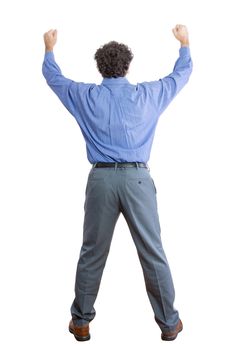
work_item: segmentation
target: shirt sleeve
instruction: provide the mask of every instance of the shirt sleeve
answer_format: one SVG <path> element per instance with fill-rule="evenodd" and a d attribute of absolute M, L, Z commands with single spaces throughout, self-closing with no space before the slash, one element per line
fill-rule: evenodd
<path fill-rule="evenodd" d="M 70 113 L 75 117 L 77 121 L 79 120 L 81 111 L 81 105 L 80 100 L 85 93 L 93 84 L 88 84 L 80 82 L 76 82 L 63 76 L 61 70 L 55 60 L 53 52 L 46 52 L 44 58 L 42 68 L 42 72 L 47 82 L 47 83 Z"/>
<path fill-rule="evenodd" d="M 149 82 L 149 88 L 152 98 L 155 103 L 158 114 L 161 114 L 170 103 L 173 99 L 185 85 L 187 83 L 192 72 L 193 63 L 190 55 L 190 51 L 189 47 L 181 47 L 179 50 L 179 57 L 174 65 L 173 72 L 167 76 L 163 78 L 156 81 Z"/>

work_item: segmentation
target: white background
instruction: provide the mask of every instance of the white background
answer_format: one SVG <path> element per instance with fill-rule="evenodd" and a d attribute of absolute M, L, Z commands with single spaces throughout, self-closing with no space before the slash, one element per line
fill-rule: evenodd
<path fill-rule="evenodd" d="M 110 0 L 86 1 L 69 0 L 61 1 L 1 1 L 1 44 L 0 183 L 1 247 L 0 255 L 1 281 L 0 313 L 1 349 L 74 349 L 78 346 L 87 349 L 110 349 L 129 348 L 164 349 L 170 347 L 181 350 L 216 347 L 229 348 L 232 329 L 232 249 L 231 236 L 233 231 L 232 214 L 232 147 L 232 34 L 230 1 L 190 1 L 186 0 L 142 1 L 114 1 Z M 164 247 L 171 267 L 176 291 L 176 304 L 184 324 L 184 330 L 172 344 L 160 341 L 160 331 L 153 317 L 153 313 L 146 294 L 141 270 L 134 245 L 123 217 L 119 218 L 95 307 L 98 314 L 91 324 L 91 341 L 79 345 L 68 331 L 69 309 L 73 300 L 75 271 L 82 240 L 83 209 L 86 180 L 91 166 L 86 157 L 85 143 L 78 125 L 47 86 L 41 72 L 44 50 L 43 33 L 52 28 L 58 28 L 58 41 L 55 51 L 55 57 L 65 75 L 77 81 L 101 83 L 102 78 L 97 71 L 93 55 L 98 47 L 113 39 L 129 45 L 135 55 L 127 79 L 133 83 L 158 79 L 170 73 L 178 56 L 179 43 L 174 38 L 171 29 L 178 23 L 187 24 L 190 34 L 191 50 L 194 66 L 190 81 L 164 113 L 159 121 L 149 163 L 158 193 L 158 203 Z"/>

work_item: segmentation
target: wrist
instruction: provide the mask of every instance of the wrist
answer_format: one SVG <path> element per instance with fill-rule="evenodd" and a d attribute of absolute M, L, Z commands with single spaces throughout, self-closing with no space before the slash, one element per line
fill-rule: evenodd
<path fill-rule="evenodd" d="M 183 40 L 185 41 L 180 41 L 181 47 L 189 47 L 189 40 Z"/>
<path fill-rule="evenodd" d="M 53 52 L 53 47 L 51 46 L 46 46 L 45 48 L 45 52 Z"/>

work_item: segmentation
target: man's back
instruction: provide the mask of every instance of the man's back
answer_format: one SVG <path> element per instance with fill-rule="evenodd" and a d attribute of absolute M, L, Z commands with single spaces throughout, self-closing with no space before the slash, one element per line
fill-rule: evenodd
<path fill-rule="evenodd" d="M 91 163 L 100 162 L 123 162 L 138 161 L 147 162 L 149 159 L 156 125 L 159 117 L 172 100 L 187 82 L 192 70 L 192 61 L 190 55 L 189 47 L 181 47 L 179 51 L 180 54 L 177 60 L 172 73 L 166 77 L 157 81 L 145 82 L 134 85 L 130 83 L 125 77 L 111 78 L 104 78 L 100 85 L 82 83 L 78 83 L 64 77 L 54 59 L 53 52 L 46 53 L 43 65 L 43 73 L 49 85 L 57 95 L 65 106 L 78 122 L 86 142 L 88 159 Z"/>

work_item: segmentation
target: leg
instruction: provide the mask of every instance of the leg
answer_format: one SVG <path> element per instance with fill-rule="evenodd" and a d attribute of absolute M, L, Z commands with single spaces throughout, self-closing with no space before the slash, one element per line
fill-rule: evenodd
<path fill-rule="evenodd" d="M 135 171 L 130 173 L 125 182 L 125 186 L 121 192 L 121 197 L 122 212 L 126 220 L 137 249 L 138 254 L 143 271 L 147 292 L 151 304 L 154 312 L 155 319 L 162 331 L 167 331 L 174 330 L 179 320 L 178 312 L 174 309 L 173 305 L 175 294 L 172 278 L 169 267 L 162 245 L 160 233 L 160 227 L 157 209 L 156 190 L 152 179 L 147 169 L 140 170 L 140 172 Z"/>
<path fill-rule="evenodd" d="M 83 242 L 77 267 L 75 287 L 75 298 L 71 307 L 71 314 L 77 325 L 83 325 L 92 320 L 95 316 L 94 302 L 95 302 L 99 288 L 104 267 L 106 262 L 115 226 L 120 213 L 118 201 L 114 191 L 111 186 L 106 169 L 96 169 L 94 174 L 90 173 L 86 189 L 86 197 L 84 207 L 85 212 L 83 230 Z"/>

